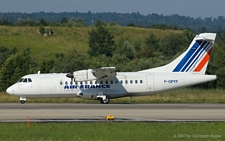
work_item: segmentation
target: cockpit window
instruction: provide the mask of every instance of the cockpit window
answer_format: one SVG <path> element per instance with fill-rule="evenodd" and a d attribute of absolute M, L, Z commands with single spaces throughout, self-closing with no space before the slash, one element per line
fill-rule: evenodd
<path fill-rule="evenodd" d="M 23 82 L 24 78 L 22 78 L 17 82 Z"/>
<path fill-rule="evenodd" d="M 17 82 L 19 82 L 28 83 L 26 82 L 31 83 L 32 81 L 32 79 L 30 78 L 22 78 Z"/>
<path fill-rule="evenodd" d="M 27 78 L 26 78 L 22 81 L 25 83 L 27 83 Z"/>
<path fill-rule="evenodd" d="M 28 82 L 32 82 L 31 78 L 28 78 Z"/>

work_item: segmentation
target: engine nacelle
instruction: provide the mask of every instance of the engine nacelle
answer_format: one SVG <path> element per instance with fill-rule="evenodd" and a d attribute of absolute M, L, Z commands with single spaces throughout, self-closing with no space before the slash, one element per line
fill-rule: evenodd
<path fill-rule="evenodd" d="M 87 69 L 89 70 L 82 70 L 73 72 L 73 75 L 75 79 L 75 81 L 82 81 L 93 80 L 97 78 L 92 74 L 91 70 L 92 72 L 92 69 Z"/>
<path fill-rule="evenodd" d="M 115 67 L 103 67 L 95 69 L 82 70 L 73 72 L 73 74 L 71 75 L 72 74 L 67 74 L 67 77 L 73 78 L 70 76 L 73 76 L 75 79 L 75 81 L 84 81 L 91 80 L 102 79 L 107 77 L 108 78 L 112 78 L 116 77 L 117 73 L 116 75 L 115 69 L 116 71 Z"/>

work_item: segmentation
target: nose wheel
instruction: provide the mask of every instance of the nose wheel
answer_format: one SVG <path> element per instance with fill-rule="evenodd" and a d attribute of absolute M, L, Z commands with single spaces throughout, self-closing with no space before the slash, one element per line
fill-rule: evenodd
<path fill-rule="evenodd" d="M 21 105 L 22 104 L 25 104 L 25 101 L 24 100 L 20 100 Z"/>
<path fill-rule="evenodd" d="M 26 100 L 26 98 L 24 97 L 20 97 L 20 102 L 21 104 L 25 104 Z"/>

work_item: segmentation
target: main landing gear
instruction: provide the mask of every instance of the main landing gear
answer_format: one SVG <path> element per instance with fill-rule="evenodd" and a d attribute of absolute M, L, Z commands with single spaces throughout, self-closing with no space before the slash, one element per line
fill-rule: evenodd
<path fill-rule="evenodd" d="M 97 97 L 101 104 L 108 104 L 110 100 L 108 98 L 107 99 L 105 95 L 98 95 Z"/>
<path fill-rule="evenodd" d="M 20 102 L 21 104 L 25 104 L 26 100 L 26 98 L 24 97 L 20 97 Z"/>
<path fill-rule="evenodd" d="M 110 100 L 106 98 L 107 99 L 104 99 L 100 98 L 99 100 L 101 104 L 108 104 Z"/>

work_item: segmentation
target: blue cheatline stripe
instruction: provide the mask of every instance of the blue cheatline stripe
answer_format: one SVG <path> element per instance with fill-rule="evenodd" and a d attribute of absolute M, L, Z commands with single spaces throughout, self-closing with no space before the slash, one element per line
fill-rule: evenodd
<path fill-rule="evenodd" d="M 211 46 L 210 42 L 208 42 L 205 46 L 205 48 L 204 46 L 202 51 L 201 49 L 201 51 L 191 64 L 186 71 L 186 72 L 191 71 L 193 68 L 193 67 L 197 62 L 196 63 L 197 59 L 201 58 L 204 53 L 206 53 L 204 52 L 210 50 L 208 49 L 209 45 Z M 199 61 L 200 61 L 200 60 L 199 59 Z M 191 70 L 190 70 L 190 69 L 191 69 Z"/>
<path fill-rule="evenodd" d="M 190 58 L 184 66 L 181 71 L 182 72 L 184 72 L 186 69 L 191 63 L 194 59 L 195 59 L 195 61 L 197 60 L 195 58 L 197 58 L 198 60 L 199 55 L 197 54 L 201 54 L 203 52 L 205 44 L 208 42 L 205 41 L 201 44 L 200 45 L 195 52 Z"/>
<path fill-rule="evenodd" d="M 193 46 L 192 46 L 184 57 L 178 64 L 173 71 L 174 72 L 180 72 L 180 71 L 184 65 L 186 63 L 196 50 L 203 41 L 198 40 L 198 41 L 195 42 Z"/>

